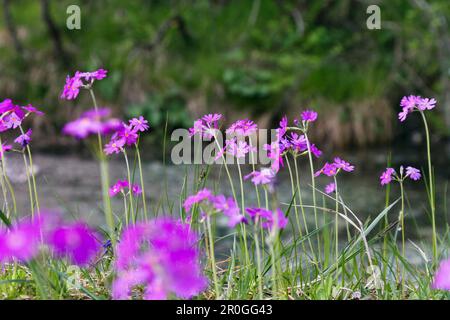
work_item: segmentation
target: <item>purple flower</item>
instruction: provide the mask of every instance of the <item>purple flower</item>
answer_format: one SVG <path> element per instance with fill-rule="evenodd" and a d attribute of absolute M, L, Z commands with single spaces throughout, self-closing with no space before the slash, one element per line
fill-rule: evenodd
<path fill-rule="evenodd" d="M 354 170 L 354 166 L 338 157 L 337 156 L 334 160 L 334 165 L 335 163 L 336 167 L 345 171 L 350 172 Z"/>
<path fill-rule="evenodd" d="M 215 209 L 223 213 L 228 219 L 228 227 L 233 228 L 238 224 L 242 222 L 246 222 L 245 216 L 240 213 L 240 210 L 235 201 L 231 196 L 227 198 L 222 195 L 214 196 L 211 198 L 211 202 Z"/>
<path fill-rule="evenodd" d="M 26 262 L 34 258 L 38 253 L 39 248 L 42 223 L 41 219 L 35 219 L 35 221 L 26 220 L 13 227 L 7 231 L 0 231 L 0 262 L 7 262 L 16 259 Z"/>
<path fill-rule="evenodd" d="M 110 187 L 109 191 L 109 195 L 112 197 L 116 196 L 119 193 L 127 193 L 130 191 L 129 185 L 130 187 L 130 183 L 126 180 L 118 180 L 114 185 Z M 133 184 L 131 187 L 131 192 L 135 195 L 140 195 L 142 192 L 142 190 L 138 184 Z M 129 189 L 128 192 L 124 189 Z"/>
<path fill-rule="evenodd" d="M 420 96 L 411 95 L 409 96 L 405 96 L 401 99 L 400 106 L 402 107 L 402 111 L 398 115 L 399 120 L 402 122 L 407 118 L 408 114 L 416 110 L 424 111 L 434 109 L 437 102 L 434 98 L 423 98 Z"/>
<path fill-rule="evenodd" d="M 261 219 L 261 225 L 263 228 L 270 229 L 276 227 L 279 229 L 284 229 L 288 222 L 288 220 L 280 209 L 278 209 L 274 212 L 263 208 L 247 208 L 246 211 L 253 220 Z"/>
<path fill-rule="evenodd" d="M 311 149 L 311 153 L 317 158 L 318 158 L 322 155 L 322 151 L 318 149 L 315 145 L 316 144 L 311 144 L 310 149 Z"/>
<path fill-rule="evenodd" d="M 435 274 L 433 283 L 432 284 L 432 288 L 434 289 L 450 291 L 450 259 L 443 261 L 440 264 L 438 269 Z"/>
<path fill-rule="evenodd" d="M 318 113 L 312 110 L 306 110 L 302 112 L 301 115 L 302 120 L 308 122 L 312 122 L 316 121 L 317 117 L 318 117 Z"/>
<path fill-rule="evenodd" d="M 81 88 L 90 86 L 96 80 L 100 80 L 106 78 L 107 71 L 103 69 L 98 69 L 97 71 L 91 72 L 83 72 L 77 71 L 73 77 L 67 76 L 65 85 L 62 92 L 60 97 L 63 99 L 70 100 L 76 99 L 78 95 Z M 85 84 L 83 80 L 87 82 Z"/>
<path fill-rule="evenodd" d="M 193 127 L 189 129 L 189 133 L 191 137 L 196 134 L 200 134 L 205 138 L 209 139 L 213 137 L 214 135 L 215 130 L 218 130 L 218 121 L 222 118 L 222 114 L 206 114 L 208 115 L 204 115 L 201 119 L 196 120 Z"/>
<path fill-rule="evenodd" d="M 142 194 L 142 190 L 140 186 L 137 184 L 133 184 L 131 190 L 134 195 L 138 195 Z"/>
<path fill-rule="evenodd" d="M 3 157 L 5 152 L 7 152 L 11 150 L 12 150 L 12 146 L 5 143 L 1 145 L 0 146 L 0 157 Z"/>
<path fill-rule="evenodd" d="M 112 142 L 114 140 L 119 140 L 123 139 L 125 142 L 125 144 L 129 146 L 134 144 L 137 142 L 138 136 L 136 128 L 135 128 L 131 125 L 127 125 L 124 123 L 122 123 L 122 126 L 115 132 L 111 138 Z"/>
<path fill-rule="evenodd" d="M 335 163 L 331 163 L 331 164 L 327 162 L 323 167 L 323 168 L 316 172 L 314 176 L 316 176 L 316 177 L 323 173 L 324 174 L 330 177 L 336 175 L 339 169 Z"/>
<path fill-rule="evenodd" d="M 143 132 L 149 129 L 148 121 L 143 118 L 145 117 L 141 116 L 138 118 L 134 118 L 130 120 L 129 119 L 129 123 L 133 128 L 133 130 Z"/>
<path fill-rule="evenodd" d="M 158 219 L 144 224 L 140 224 L 127 228 L 124 232 L 117 248 L 116 271 L 118 275 L 112 286 L 112 294 L 114 299 L 130 299 L 134 287 L 140 285 L 145 287 L 143 299 L 166 299 L 172 293 L 181 298 L 187 299 L 196 295 L 205 289 L 207 285 L 207 280 L 202 274 L 197 244 L 198 238 L 190 229 L 188 225 L 179 223 L 169 219 Z"/>
<path fill-rule="evenodd" d="M 392 168 L 386 168 L 386 169 L 382 174 L 380 177 L 380 181 L 381 185 L 385 185 L 390 183 L 392 181 L 393 175 L 395 172 L 396 171 Z"/>
<path fill-rule="evenodd" d="M 88 137 L 88 136 L 100 133 L 100 134 L 105 135 L 117 130 L 122 126 L 121 122 L 117 119 L 113 118 L 109 118 L 110 110 L 106 108 L 102 108 L 98 110 L 93 109 L 85 112 L 77 119 L 66 124 L 63 128 L 63 133 L 74 137 L 78 139 L 83 139 Z"/>
<path fill-rule="evenodd" d="M 16 112 L 10 112 L 3 118 L 4 124 L 8 129 L 14 129 L 20 126 L 22 122 L 23 118 L 23 116 L 19 116 Z"/>
<path fill-rule="evenodd" d="M 62 257 L 67 257 L 74 264 L 81 265 L 85 265 L 92 261 L 99 251 L 100 247 L 100 243 L 97 239 L 94 232 L 84 224 L 79 223 L 71 226 L 63 226 L 55 229 L 49 237 L 51 246 L 56 254 Z"/>
<path fill-rule="evenodd" d="M 250 152 L 255 152 L 256 148 L 252 147 L 245 141 L 238 141 L 237 143 L 235 139 L 232 140 L 228 140 L 226 146 L 227 146 L 226 151 L 228 153 L 239 159 L 240 158 L 245 158 L 246 154 Z"/>
<path fill-rule="evenodd" d="M 251 180 L 255 185 L 264 184 L 271 184 L 275 178 L 276 174 L 273 172 L 272 168 L 263 168 L 259 171 L 254 171 L 244 177 L 244 180 L 248 180 L 251 176 Z"/>
<path fill-rule="evenodd" d="M 34 113 L 39 116 L 45 115 L 43 114 L 45 113 L 39 110 L 35 107 L 30 104 L 26 105 L 21 108 L 29 113 Z"/>
<path fill-rule="evenodd" d="M 110 155 L 111 154 L 116 153 L 116 154 L 122 151 L 126 142 L 127 141 L 123 138 L 120 139 L 112 140 L 107 144 L 105 146 L 104 151 L 106 155 Z"/>
<path fill-rule="evenodd" d="M 297 133 L 293 132 L 292 132 L 290 136 L 290 146 L 294 151 L 298 152 L 302 152 L 306 150 L 307 150 L 307 141 L 305 135 L 298 135 Z"/>
<path fill-rule="evenodd" d="M 409 166 L 407 167 L 406 168 L 406 177 L 410 177 L 409 178 L 416 181 L 420 179 L 421 177 L 420 170 L 417 169 L 410 166 Z"/>
<path fill-rule="evenodd" d="M 183 206 L 186 212 L 189 212 L 194 204 L 197 204 L 205 200 L 210 200 L 212 196 L 212 194 L 210 190 L 206 188 L 200 190 L 197 194 L 187 197 L 186 200 L 185 199 Z"/>
<path fill-rule="evenodd" d="M 232 124 L 226 131 L 227 134 L 234 134 L 232 133 L 242 136 L 249 136 L 256 132 L 257 130 L 257 125 L 251 120 L 246 119 L 244 120 L 239 120 Z"/>
<path fill-rule="evenodd" d="M 83 85 L 83 83 L 80 78 L 80 73 L 77 71 L 73 77 L 67 76 L 66 78 L 66 82 L 60 97 L 61 97 L 61 99 L 71 100 L 76 99 L 79 93 L 80 89 Z"/>
<path fill-rule="evenodd" d="M 333 193 L 336 189 L 336 187 L 335 183 L 332 182 L 332 183 L 327 184 L 325 188 L 325 192 L 328 194 L 329 194 Z"/>
<path fill-rule="evenodd" d="M 22 146 L 22 148 L 25 148 L 31 141 L 31 139 L 32 129 L 29 129 L 26 133 L 22 134 L 15 139 L 14 142 Z"/>

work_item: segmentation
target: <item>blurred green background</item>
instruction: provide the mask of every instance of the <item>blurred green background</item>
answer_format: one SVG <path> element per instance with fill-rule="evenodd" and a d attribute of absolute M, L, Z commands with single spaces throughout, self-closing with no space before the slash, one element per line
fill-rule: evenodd
<path fill-rule="evenodd" d="M 61 127 L 83 109 L 92 107 L 88 95 L 83 93 L 75 102 L 61 101 L 59 97 L 66 76 L 78 70 L 87 71 L 102 67 L 110 71 L 108 78 L 97 83 L 95 88 L 102 105 L 113 107 L 117 116 L 128 117 L 143 114 L 154 128 L 148 143 L 160 144 L 167 118 L 169 129 L 191 126 L 193 119 L 207 112 L 223 112 L 228 122 L 244 117 L 251 117 L 263 127 L 271 127 L 284 114 L 293 117 L 306 107 L 318 110 L 321 117 L 313 133 L 320 144 L 335 148 L 368 146 L 386 143 L 405 136 L 411 130 L 421 130 L 421 125 L 411 118 L 401 127 L 397 119 L 400 98 L 408 93 L 438 98 L 438 111 L 430 113 L 436 141 L 446 141 L 450 122 L 450 6 L 448 0 L 388 0 L 384 1 L 328 0 L 271 1 L 267 0 L 129 1 L 107 0 L 86 1 L 77 0 L 0 0 L 0 99 L 11 98 L 20 104 L 31 103 L 43 109 L 48 116 L 34 119 L 33 128 L 42 139 L 35 138 L 35 146 L 70 149 L 76 142 L 60 134 Z M 77 4 L 81 10 L 81 30 L 69 30 L 66 26 L 67 6 Z M 365 11 L 371 3 L 381 7 L 381 30 L 369 30 L 365 24 L 369 16 Z"/>

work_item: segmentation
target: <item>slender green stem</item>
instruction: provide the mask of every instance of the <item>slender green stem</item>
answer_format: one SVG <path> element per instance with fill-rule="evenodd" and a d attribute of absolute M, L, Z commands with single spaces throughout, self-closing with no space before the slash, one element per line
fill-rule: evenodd
<path fill-rule="evenodd" d="M 431 147 L 429 129 L 427 122 L 426 117 L 423 111 L 420 111 L 424 124 L 426 136 L 427 152 L 428 169 L 429 187 L 429 197 L 431 213 L 432 225 L 432 243 L 433 257 L 433 261 L 436 265 L 438 259 L 437 248 L 437 236 L 436 232 L 435 211 L 435 197 L 434 182 L 432 165 L 431 160 Z"/>
<path fill-rule="evenodd" d="M 22 152 L 23 158 L 24 163 L 26 172 L 27 180 L 29 192 L 30 203 L 31 209 L 31 214 L 33 220 L 34 218 L 34 204 L 33 195 L 33 191 L 31 183 L 29 168 L 26 156 L 24 152 Z"/>
<path fill-rule="evenodd" d="M 241 209 L 243 216 L 245 213 L 245 196 L 244 191 L 242 174 L 241 169 L 239 162 L 239 159 L 237 159 L 237 163 L 239 175 L 241 192 Z M 241 224 L 243 241 L 244 242 L 244 246 L 246 261 L 247 265 L 251 264 L 250 263 L 249 253 L 248 248 L 247 241 L 246 228 L 245 224 Z"/>
<path fill-rule="evenodd" d="M 132 186 L 133 182 L 131 178 L 131 173 L 128 158 L 125 148 L 123 148 L 122 151 L 124 155 L 127 171 L 127 175 L 129 187 L 129 199 L 130 203 L 129 208 L 131 220 L 134 225 L 135 222 L 137 214 L 138 213 L 134 214 L 133 209 L 134 208 L 133 201 L 133 197 Z"/>
<path fill-rule="evenodd" d="M 405 253 L 405 233 L 404 214 L 404 192 L 403 181 L 401 178 L 400 182 L 401 196 L 401 203 L 400 222 L 401 227 L 402 243 L 402 256 L 404 259 L 406 258 Z M 402 293 L 404 292 L 405 288 L 405 277 L 404 270 L 402 267 L 402 272 L 401 276 L 402 280 Z"/>
<path fill-rule="evenodd" d="M 104 207 L 105 217 L 109 230 L 111 240 L 114 247 L 116 241 L 114 229 L 114 220 L 111 205 L 111 201 L 109 195 L 109 176 L 108 163 L 105 155 L 103 151 L 103 147 L 102 138 L 99 131 L 97 135 L 98 145 L 98 154 L 100 165 L 101 180 L 102 192 L 102 198 Z M 95 110 L 98 112 L 98 106 L 96 100 L 95 95 L 92 89 L 89 89 L 90 94 L 94 105 Z"/>
<path fill-rule="evenodd" d="M 126 227 L 127 226 L 129 225 L 129 221 L 128 217 L 129 213 L 128 207 L 126 199 L 126 194 L 123 194 L 124 211 L 125 223 Z"/>
<path fill-rule="evenodd" d="M 141 186 L 142 192 L 142 197 L 143 205 L 144 217 L 146 221 L 148 217 L 147 216 L 148 212 L 147 211 L 146 200 L 145 185 L 144 180 L 142 167 L 140 153 L 139 148 L 137 143 L 136 145 L 136 149 L 138 161 L 138 165 L 139 169 Z"/>
<path fill-rule="evenodd" d="M 216 297 L 216 299 L 220 299 L 220 292 L 217 274 L 216 268 L 216 264 L 214 248 L 214 240 L 213 238 L 209 214 L 207 214 L 206 219 L 207 229 L 208 233 L 209 245 L 210 252 L 211 266 L 213 275 L 213 279 Z"/>
<path fill-rule="evenodd" d="M 256 251 L 257 265 L 257 270 L 258 290 L 258 297 L 261 301 L 263 298 L 263 277 L 261 265 L 261 255 L 259 241 L 259 223 L 258 219 L 255 220 L 254 231 L 255 247 Z"/>

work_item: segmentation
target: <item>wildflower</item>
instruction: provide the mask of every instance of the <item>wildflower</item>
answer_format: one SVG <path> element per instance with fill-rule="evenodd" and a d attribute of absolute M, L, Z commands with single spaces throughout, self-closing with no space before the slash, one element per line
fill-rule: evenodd
<path fill-rule="evenodd" d="M 350 172 L 354 170 L 354 166 L 347 162 L 343 160 L 338 157 L 337 156 L 334 160 L 334 165 L 335 163 L 336 167 L 345 171 Z"/>
<path fill-rule="evenodd" d="M 22 109 L 26 111 L 28 113 L 34 113 L 39 116 L 45 115 L 43 114 L 45 113 L 39 110 L 35 107 L 30 104 L 27 105 L 22 107 Z"/>
<path fill-rule="evenodd" d="M 430 110 L 434 108 L 437 102 L 435 98 L 423 98 L 420 96 L 411 95 L 409 96 L 405 96 L 401 99 L 400 106 L 402 107 L 402 111 L 398 115 L 398 117 L 401 122 L 405 121 L 408 115 L 412 112 L 417 110 L 420 111 Z"/>
<path fill-rule="evenodd" d="M 239 120 L 232 124 L 226 131 L 227 134 L 236 134 L 242 136 L 249 136 L 256 132 L 257 130 L 257 125 L 251 120 L 246 119 L 244 120 Z"/>
<path fill-rule="evenodd" d="M 240 210 L 235 201 L 231 196 L 227 198 L 222 195 L 211 197 L 211 201 L 215 209 L 223 213 L 228 219 L 228 227 L 233 228 L 238 224 L 246 221 L 245 216 L 240 213 Z"/>
<path fill-rule="evenodd" d="M 191 137 L 196 134 L 201 134 L 204 138 L 209 139 L 215 136 L 215 131 L 218 130 L 218 121 L 222 118 L 222 114 L 207 114 L 209 115 L 205 115 L 200 119 L 196 120 L 193 127 L 189 129 L 189 133 Z"/>
<path fill-rule="evenodd" d="M 288 222 L 288 220 L 280 209 L 278 209 L 274 212 L 263 208 L 247 208 L 246 211 L 253 220 L 261 219 L 261 226 L 267 229 L 271 229 L 275 227 L 279 229 L 284 229 Z"/>
<path fill-rule="evenodd" d="M 255 152 L 256 148 L 252 147 L 245 141 L 240 141 L 236 142 L 235 139 L 228 141 L 226 151 L 230 154 L 234 156 L 239 159 L 240 158 L 245 158 L 246 154 L 250 152 Z"/>
<path fill-rule="evenodd" d="M 80 91 L 80 89 L 83 85 L 83 83 L 80 78 L 80 73 L 77 71 L 73 77 L 67 76 L 66 78 L 66 82 L 62 92 L 60 96 L 62 100 L 63 99 L 70 100 L 76 99 Z"/>
<path fill-rule="evenodd" d="M 57 255 L 62 257 L 65 256 L 70 259 L 71 262 L 78 265 L 84 265 L 90 262 L 96 255 L 100 247 L 100 244 L 92 230 L 84 224 L 79 223 L 74 225 L 60 227 L 54 230 L 50 236 L 49 241 L 54 251 Z"/>
<path fill-rule="evenodd" d="M 196 204 L 208 199 L 208 200 L 211 199 L 212 195 L 211 191 L 206 188 L 202 189 L 197 194 L 187 197 L 185 201 L 184 202 L 183 206 L 186 212 L 189 212 L 194 204 Z"/>
<path fill-rule="evenodd" d="M 134 118 L 130 120 L 129 119 L 129 124 L 132 126 L 134 130 L 143 132 L 149 129 L 148 121 L 143 118 L 145 117 L 141 116 L 138 118 Z"/>
<path fill-rule="evenodd" d="M 409 178 L 416 181 L 420 179 L 421 177 L 420 170 L 417 169 L 410 166 L 409 166 L 407 167 L 406 168 L 406 177 L 410 177 Z"/>
<path fill-rule="evenodd" d="M 130 146 L 136 143 L 138 138 L 137 130 L 131 125 L 127 125 L 123 122 L 119 129 L 115 132 L 111 138 L 112 142 L 114 140 L 119 140 L 123 139 L 124 140 L 126 145 Z"/>
<path fill-rule="evenodd" d="M 26 133 L 22 134 L 15 139 L 14 142 L 22 146 L 22 148 L 25 148 L 31 141 L 31 139 L 32 129 L 29 129 Z"/>
<path fill-rule="evenodd" d="M 22 122 L 23 118 L 23 115 L 22 117 L 20 116 L 15 112 L 11 112 L 6 115 L 3 120 L 4 120 L 4 125 L 9 129 L 14 129 L 20 126 Z"/>
<path fill-rule="evenodd" d="M 316 144 L 311 144 L 310 149 L 311 149 L 311 153 L 317 158 L 318 158 L 322 155 L 322 151 L 318 149 L 315 145 Z"/>
<path fill-rule="evenodd" d="M 117 254 L 116 269 L 118 275 L 113 284 L 112 293 L 114 299 L 130 299 L 134 286 L 141 285 L 145 288 L 143 299 L 166 299 L 172 293 L 181 298 L 190 298 L 204 290 L 207 285 L 207 279 L 202 275 L 199 260 L 199 254 L 196 248 L 198 237 L 189 229 L 189 225 L 179 223 L 169 219 L 158 219 L 150 222 L 129 227 L 124 232 L 116 250 Z"/>
<path fill-rule="evenodd" d="M 325 192 L 328 194 L 329 194 L 333 193 L 336 189 L 336 187 L 335 183 L 332 182 L 332 183 L 327 184 L 325 188 Z"/>
<path fill-rule="evenodd" d="M 122 151 L 126 141 L 123 137 L 122 139 L 112 140 L 107 144 L 105 146 L 104 151 L 106 155 L 109 155 L 113 153 L 117 153 L 116 154 Z"/>
<path fill-rule="evenodd" d="M 70 100 L 76 99 L 78 95 L 81 88 L 89 88 L 93 84 L 94 80 L 101 80 L 105 78 L 108 71 L 103 69 L 99 69 L 93 72 L 83 72 L 77 71 L 73 77 L 67 76 L 66 78 L 66 82 L 60 97 L 63 99 Z"/>
<path fill-rule="evenodd" d="M 11 150 L 12 150 L 12 146 L 5 143 L 0 145 L 0 157 L 3 157 L 5 152 L 7 152 Z"/>
<path fill-rule="evenodd" d="M 0 262 L 6 262 L 15 259 L 25 262 L 29 261 L 35 257 L 38 253 L 40 240 L 41 220 L 37 219 L 34 222 L 29 220 L 24 221 L 13 227 L 7 231 L 0 232 Z"/>
<path fill-rule="evenodd" d="M 302 152 L 306 150 L 307 150 L 307 141 L 305 135 L 298 135 L 297 133 L 293 132 L 292 132 L 290 136 L 290 146 L 294 151 L 298 152 Z"/>
<path fill-rule="evenodd" d="M 129 182 L 126 180 L 118 180 L 114 185 L 110 187 L 109 191 L 109 195 L 112 197 L 116 196 L 119 193 L 127 193 L 125 189 L 129 189 L 128 191 L 130 191 L 130 190 L 129 186 L 130 186 Z M 134 195 L 138 195 L 142 193 L 142 190 L 138 184 L 133 184 L 131 187 L 131 191 Z"/>
<path fill-rule="evenodd" d="M 301 115 L 302 120 L 306 122 L 312 122 L 316 121 L 317 117 L 318 117 L 318 113 L 312 110 L 306 110 L 302 112 Z"/>
<path fill-rule="evenodd" d="M 85 112 L 77 119 L 66 124 L 63 128 L 63 133 L 74 137 L 78 139 L 82 139 L 86 138 L 91 135 L 99 134 L 105 135 L 113 132 L 119 129 L 122 125 L 120 120 L 113 118 L 109 118 L 110 114 L 110 110 L 106 108 L 102 108 L 97 110 L 93 109 L 89 110 Z"/>
<path fill-rule="evenodd" d="M 396 171 L 392 168 L 386 168 L 386 169 L 382 174 L 380 177 L 380 181 L 381 185 L 385 185 L 390 183 L 392 181 L 393 175 L 395 172 Z"/>
<path fill-rule="evenodd" d="M 444 290 L 450 291 L 450 259 L 447 260 L 443 261 L 442 261 L 434 277 L 434 282 L 433 280 L 432 287 L 433 289 Z"/>
<path fill-rule="evenodd" d="M 255 185 L 264 184 L 268 184 L 272 183 L 276 175 L 272 168 L 263 168 L 259 171 L 256 171 L 256 170 L 245 176 L 244 179 L 245 180 L 249 179 L 251 176 L 251 180 Z"/>
<path fill-rule="evenodd" d="M 339 169 L 335 163 L 331 163 L 331 164 L 327 162 L 323 167 L 323 168 L 318 171 L 313 175 L 316 176 L 316 177 L 323 173 L 324 174 L 330 177 L 336 175 Z"/>

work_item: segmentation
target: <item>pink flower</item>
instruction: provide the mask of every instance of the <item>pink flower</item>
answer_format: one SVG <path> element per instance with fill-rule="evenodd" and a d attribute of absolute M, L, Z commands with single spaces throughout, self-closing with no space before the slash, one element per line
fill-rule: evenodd
<path fill-rule="evenodd" d="M 398 115 L 399 120 L 402 122 L 407 118 L 408 114 L 416 110 L 424 111 L 434 109 L 437 102 L 435 98 L 423 98 L 420 96 L 409 95 L 411 96 L 405 96 L 401 99 L 400 106 L 402 107 L 402 111 Z"/>
<path fill-rule="evenodd" d="M 65 85 L 61 94 L 61 99 L 71 100 L 76 99 L 79 93 L 80 88 L 90 86 L 96 80 L 100 80 L 106 78 L 107 71 L 103 69 L 98 69 L 97 71 L 91 72 L 83 72 L 77 71 L 73 77 L 67 76 Z M 85 84 L 83 80 L 87 82 Z"/>
<path fill-rule="evenodd" d="M 386 169 L 382 174 L 380 177 L 380 181 L 381 185 L 385 185 L 390 183 L 392 181 L 392 177 L 395 172 L 396 171 L 392 168 L 386 168 Z"/>
<path fill-rule="evenodd" d="M 227 147 L 226 151 L 230 154 L 234 156 L 239 159 L 240 158 L 245 158 L 246 154 L 250 152 L 255 152 L 256 148 L 252 147 L 245 141 L 240 141 L 236 142 L 235 140 L 227 141 Z"/>
<path fill-rule="evenodd" d="M 318 158 L 322 155 L 322 151 L 318 149 L 315 145 L 316 144 L 311 144 L 310 149 L 311 149 L 311 153 L 317 158 Z"/>
<path fill-rule="evenodd" d="M 32 129 L 29 129 L 26 133 L 22 134 L 15 139 L 14 142 L 22 146 L 22 148 L 25 148 L 31 141 L 31 139 Z"/>
<path fill-rule="evenodd" d="M 220 195 L 211 197 L 211 202 L 215 209 L 223 213 L 228 219 L 228 227 L 233 228 L 238 224 L 246 221 L 246 217 L 239 212 L 241 211 L 232 197 L 225 198 L 227 197 Z"/>
<path fill-rule="evenodd" d="M 259 171 L 254 171 L 244 177 L 244 181 L 250 178 L 251 176 L 251 180 L 255 185 L 264 184 L 268 184 L 272 183 L 276 175 L 271 168 L 263 168 Z"/>
<path fill-rule="evenodd" d="M 129 123 L 133 128 L 133 130 L 143 132 L 149 129 L 148 121 L 143 118 L 145 117 L 141 116 L 138 118 L 134 118 L 129 121 Z"/>
<path fill-rule="evenodd" d="M 116 250 L 117 254 L 116 267 L 117 277 L 113 283 L 112 294 L 114 299 L 130 299 L 133 288 L 139 285 L 145 286 L 144 299 L 166 299 L 172 293 L 181 298 L 187 299 L 196 295 L 205 289 L 207 285 L 207 280 L 203 275 L 197 245 L 198 237 L 190 230 L 189 225 L 179 223 L 169 219 L 158 219 L 147 223 L 138 224 L 127 228 L 124 232 Z"/>
<path fill-rule="evenodd" d="M 302 120 L 308 122 L 312 122 L 316 121 L 316 120 L 318 116 L 317 112 L 316 112 L 312 110 L 306 110 L 302 112 L 301 116 Z"/>
<path fill-rule="evenodd" d="M 335 163 L 336 167 L 345 171 L 350 172 L 354 170 L 354 166 L 338 157 L 337 156 L 334 160 L 334 165 Z"/>
<path fill-rule="evenodd" d="M 3 157 L 5 152 L 7 152 L 11 150 L 12 150 L 12 146 L 5 143 L 1 145 L 0 146 L 0 157 Z"/>
<path fill-rule="evenodd" d="M 205 200 L 209 200 L 211 199 L 213 195 L 212 195 L 211 191 L 206 188 L 202 189 L 197 194 L 187 197 L 185 201 L 184 202 L 183 206 L 186 212 L 189 212 L 194 204 L 197 204 Z"/>
<path fill-rule="evenodd" d="M 450 291 L 450 259 L 441 262 L 439 267 L 435 274 L 433 283 L 432 284 L 432 288 L 434 289 Z"/>
<path fill-rule="evenodd" d="M 332 183 L 327 184 L 325 188 L 325 192 L 328 194 L 329 194 L 333 193 L 336 189 L 336 187 L 335 183 L 332 182 Z"/>
<path fill-rule="evenodd" d="M 226 131 L 227 134 L 236 134 L 240 136 L 249 136 L 256 132 L 257 130 L 257 125 L 251 120 L 246 119 L 244 120 L 239 120 L 232 124 Z"/>
<path fill-rule="evenodd" d="M 29 220 L 24 221 L 13 227 L 9 230 L 0 232 L 0 262 L 11 261 L 17 259 L 26 262 L 31 260 L 38 254 L 40 241 L 42 221 L 37 218 L 34 222 Z"/>
<path fill-rule="evenodd" d="M 74 137 L 78 139 L 83 139 L 88 137 L 88 136 L 100 133 L 100 134 L 105 135 L 119 129 L 122 123 L 117 119 L 113 118 L 109 118 L 110 110 L 106 108 L 102 108 L 97 110 L 93 109 L 89 110 L 85 112 L 77 119 L 66 124 L 63 128 L 63 133 Z"/>
<path fill-rule="evenodd" d="M 333 176 L 335 176 L 337 173 L 339 168 L 337 167 L 335 163 L 331 163 L 331 164 L 327 162 L 323 167 L 323 168 L 316 172 L 315 175 L 316 177 L 323 173 L 324 174 L 330 177 Z"/>
<path fill-rule="evenodd" d="M 418 180 L 421 178 L 420 170 L 417 169 L 410 166 L 406 167 L 406 176 L 413 180 L 417 181 Z"/>
<path fill-rule="evenodd" d="M 110 155 L 111 154 L 116 153 L 116 154 L 122 151 L 126 141 L 124 138 L 120 138 L 122 139 L 112 140 L 107 144 L 105 146 L 104 151 L 106 155 Z"/>
<path fill-rule="evenodd" d="M 100 243 L 97 239 L 95 233 L 90 228 L 83 224 L 79 223 L 71 226 L 63 226 L 54 230 L 49 237 L 50 244 L 56 254 L 61 257 L 67 257 L 73 264 L 82 265 L 88 264 L 98 254 L 100 247 Z"/>
<path fill-rule="evenodd" d="M 250 217 L 254 220 L 261 219 L 261 225 L 263 228 L 270 229 L 276 227 L 279 229 L 284 229 L 288 222 L 288 220 L 280 209 L 278 209 L 274 212 L 263 208 L 247 208 L 246 210 Z"/>

